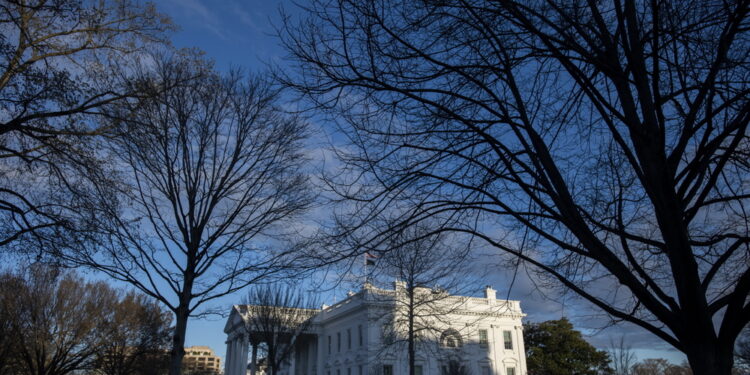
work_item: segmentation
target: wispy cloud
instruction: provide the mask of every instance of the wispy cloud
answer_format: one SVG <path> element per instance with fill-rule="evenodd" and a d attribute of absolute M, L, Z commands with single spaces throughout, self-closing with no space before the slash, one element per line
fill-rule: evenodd
<path fill-rule="evenodd" d="M 195 20 L 197 24 L 224 40 L 230 39 L 222 29 L 223 29 L 220 17 L 200 0 L 166 0 L 169 6 L 172 10 L 181 12 L 186 18 Z"/>
<path fill-rule="evenodd" d="M 232 12 L 242 24 L 249 27 L 256 32 L 261 33 L 265 31 L 259 24 L 262 23 L 261 16 L 254 12 L 250 12 L 245 9 L 242 5 L 238 3 L 233 1 L 230 6 Z"/>

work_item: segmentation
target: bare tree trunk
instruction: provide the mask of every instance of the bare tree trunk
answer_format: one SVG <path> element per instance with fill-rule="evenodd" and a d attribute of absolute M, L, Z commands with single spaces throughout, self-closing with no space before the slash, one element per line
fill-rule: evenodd
<path fill-rule="evenodd" d="M 415 359 L 414 316 L 414 286 L 410 285 L 408 290 L 409 296 L 408 327 L 408 357 L 409 375 L 415 375 Z"/>
<path fill-rule="evenodd" d="M 169 371 L 169 375 L 180 375 L 182 362 L 185 353 L 184 351 L 184 347 L 186 331 L 189 315 L 188 303 L 181 303 L 180 305 L 175 313 L 175 330 L 173 335 L 172 346 L 170 357 Z"/>
<path fill-rule="evenodd" d="M 277 367 L 276 361 L 272 359 L 274 359 L 276 355 L 276 352 L 274 348 L 273 350 L 271 345 L 268 346 L 267 359 L 268 367 L 270 371 L 269 374 L 272 375 L 276 375 Z"/>
<path fill-rule="evenodd" d="M 694 375 L 731 375 L 734 362 L 733 351 L 731 346 L 723 345 L 716 339 L 704 341 L 697 341 L 685 350 L 687 358 Z"/>

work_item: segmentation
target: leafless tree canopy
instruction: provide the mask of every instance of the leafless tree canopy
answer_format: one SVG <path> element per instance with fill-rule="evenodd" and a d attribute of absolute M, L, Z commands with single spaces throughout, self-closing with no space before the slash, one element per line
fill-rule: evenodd
<path fill-rule="evenodd" d="M 632 374 L 637 375 L 692 375 L 692 373 L 687 366 L 681 366 L 672 364 L 664 358 L 648 358 L 634 365 L 632 369 Z"/>
<path fill-rule="evenodd" d="M 132 291 L 125 294 L 115 303 L 108 304 L 108 318 L 102 330 L 103 341 L 98 347 L 93 367 L 100 373 L 104 375 L 142 375 L 163 373 L 167 370 L 169 358 L 166 351 L 169 347 L 169 343 L 171 336 L 172 317 L 170 312 L 164 310 L 160 304 L 149 297 Z"/>
<path fill-rule="evenodd" d="M 79 0 L 11 0 L 0 3 L 0 246 L 13 244 L 23 248 L 16 240 L 45 241 L 45 247 L 64 246 L 70 233 L 90 223 L 78 223 L 70 213 L 80 209 L 76 196 L 87 188 L 79 176 L 101 166 L 90 144 L 92 136 L 108 135 L 108 128 L 100 121 L 103 108 L 113 103 L 143 95 L 123 78 L 128 72 L 127 66 L 146 45 L 163 43 L 163 32 L 171 27 L 169 19 L 159 13 L 150 5 L 128 0 L 92 2 Z"/>
<path fill-rule="evenodd" d="M 636 356 L 632 348 L 632 346 L 627 343 L 624 335 L 618 338 L 617 340 L 613 339 L 610 341 L 610 345 L 607 351 L 611 360 L 611 365 L 614 375 L 631 375 L 633 366 L 635 365 L 636 360 Z"/>
<path fill-rule="evenodd" d="M 373 232 L 367 223 L 389 207 L 401 214 L 400 226 L 437 218 L 443 220 L 440 230 L 468 232 L 528 264 L 574 291 L 617 320 L 631 321 L 686 353 L 696 374 L 730 373 L 733 342 L 750 317 L 750 233 L 747 214 L 750 105 L 748 22 L 749 1 L 631 1 L 623 2 L 442 0 L 438 1 L 346 0 L 314 2 L 307 7 L 312 16 L 297 23 L 289 18 L 279 33 L 299 66 L 299 74 L 280 77 L 319 107 L 332 111 L 352 146 L 339 151 L 348 169 L 329 180 L 339 196 L 356 204 L 338 217 L 342 232 L 360 231 L 373 242 L 382 241 L 389 228 Z"/>
<path fill-rule="evenodd" d="M 294 353 L 295 347 L 312 322 L 313 315 L 318 312 L 316 299 L 303 293 L 298 289 L 282 284 L 275 284 L 255 287 L 249 292 L 244 301 L 247 308 L 244 312 L 246 316 L 246 329 L 252 343 L 256 346 L 253 351 L 253 363 L 256 364 L 256 350 L 258 345 L 264 344 L 266 362 L 271 375 L 275 375 L 281 367 L 290 357 Z"/>
<path fill-rule="evenodd" d="M 382 310 L 381 315 L 389 322 L 383 348 L 379 355 L 393 355 L 406 350 L 410 375 L 415 375 L 416 357 L 418 352 L 430 353 L 439 358 L 439 344 L 435 338 L 440 336 L 451 323 L 451 314 L 458 312 L 466 301 L 453 295 L 466 291 L 476 278 L 470 277 L 470 265 L 472 260 L 469 253 L 470 246 L 449 233 L 433 233 L 434 226 L 421 223 L 418 225 L 402 228 L 387 239 L 381 248 L 368 248 L 369 254 L 379 254 L 371 272 L 368 276 L 371 281 L 382 284 L 396 281 L 395 293 L 382 296 L 380 302 L 393 307 Z M 382 226 L 389 226 L 386 222 Z"/>
<path fill-rule="evenodd" d="M 303 141 L 307 133 L 305 123 L 281 111 L 277 92 L 261 77 L 245 77 L 237 71 L 222 76 L 212 70 L 211 65 L 189 50 L 170 56 L 154 59 L 155 73 L 142 79 L 152 82 L 147 88 L 152 91 L 144 100 L 115 107 L 112 126 L 122 131 L 112 142 L 111 163 L 121 167 L 113 181 L 120 181 L 115 189 L 99 186 L 102 193 L 92 205 L 100 209 L 95 213 L 106 240 L 67 257 L 76 264 L 95 268 L 115 278 L 129 283 L 162 303 L 176 315 L 170 374 L 179 374 L 187 320 L 208 302 L 241 289 L 261 279 L 285 271 L 294 259 L 294 246 L 283 241 L 292 228 L 283 227 L 308 207 L 313 198 L 304 173 Z M 122 192 L 112 199 L 111 190 Z"/>
<path fill-rule="evenodd" d="M 87 282 L 75 274 L 36 264 L 26 270 L 0 274 L 0 318 L 3 330 L 0 340 L 0 350 L 4 356 L 0 360 L 0 374 L 62 375 L 83 371 L 101 371 L 106 374 L 133 374 L 138 362 L 147 363 L 148 355 L 164 351 L 165 333 L 169 328 L 169 317 L 156 303 L 147 300 L 145 296 L 132 293 L 123 294 L 103 282 Z M 124 353 L 116 372 L 112 372 L 111 361 L 119 356 L 113 349 L 117 344 Z"/>

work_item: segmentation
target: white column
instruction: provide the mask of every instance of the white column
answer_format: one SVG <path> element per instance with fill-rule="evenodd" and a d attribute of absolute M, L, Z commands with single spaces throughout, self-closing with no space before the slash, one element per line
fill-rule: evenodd
<path fill-rule="evenodd" d="M 237 336 L 234 341 L 235 353 L 234 351 L 235 357 L 235 359 L 233 365 L 233 374 L 231 375 L 242 375 L 241 370 L 240 372 L 241 360 L 241 343 L 240 338 L 241 337 Z"/>
<path fill-rule="evenodd" d="M 249 338 L 247 334 L 243 334 L 241 337 L 241 345 L 240 362 L 241 370 L 240 375 L 246 375 L 247 371 L 248 355 L 249 342 Z"/>
<path fill-rule="evenodd" d="M 239 341 L 236 336 L 233 339 L 233 345 L 232 343 L 233 351 L 232 367 L 231 374 L 228 375 L 241 375 L 239 371 L 238 370 L 238 366 L 240 358 L 239 359 L 240 354 L 239 349 Z"/>
<path fill-rule="evenodd" d="M 234 367 L 235 375 L 244 375 L 242 372 L 242 336 L 237 336 L 237 363 L 234 364 Z"/>
<path fill-rule="evenodd" d="M 296 348 L 293 347 L 291 352 L 290 355 L 290 361 L 289 374 L 292 375 L 296 375 L 295 370 L 296 372 L 296 354 L 297 356 Z"/>
<path fill-rule="evenodd" d="M 231 367 L 232 355 L 231 357 L 232 349 L 232 342 L 228 335 L 228 338 L 226 342 L 227 346 L 225 357 L 224 370 L 225 375 L 230 375 Z"/>
<path fill-rule="evenodd" d="M 327 355 L 326 340 L 325 334 L 322 333 L 326 332 L 321 327 L 318 334 L 317 357 L 316 365 L 317 369 L 316 371 L 317 375 L 325 375 L 324 368 L 325 359 L 325 355 Z"/>

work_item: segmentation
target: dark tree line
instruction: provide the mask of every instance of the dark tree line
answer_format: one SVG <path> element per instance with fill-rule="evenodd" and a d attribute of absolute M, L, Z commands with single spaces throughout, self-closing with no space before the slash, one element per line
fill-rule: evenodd
<path fill-rule="evenodd" d="M 35 264 L 27 270 L 14 273 L 4 272 L 0 277 L 0 374 L 61 375 L 84 372 L 112 375 L 143 375 L 164 373 L 167 368 L 167 357 L 165 353 L 170 335 L 171 315 L 146 296 L 130 292 L 121 292 L 100 281 L 95 282 L 85 281 L 75 273 Z"/>
<path fill-rule="evenodd" d="M 538 0 L 527 1 L 443 0 L 439 1 L 345 0 L 336 2 L 314 1 L 306 6 L 307 17 L 297 22 L 288 18 L 280 33 L 299 70 L 279 77 L 313 103 L 314 108 L 327 109 L 350 144 L 338 151 L 346 170 L 329 178 L 329 185 L 349 207 L 337 211 L 338 234 L 356 233 L 365 242 L 382 243 L 393 227 L 375 231 L 367 224 L 387 211 L 399 216 L 397 227 L 433 220 L 443 222 L 434 230 L 469 233 L 539 271 L 539 276 L 570 289 L 617 321 L 633 322 L 685 353 L 695 374 L 730 374 L 734 341 L 750 318 L 750 233 L 747 223 L 750 102 L 748 40 L 750 1 L 619 1 L 607 2 Z M 354 254 L 358 249 L 343 249 L 339 256 Z"/>

